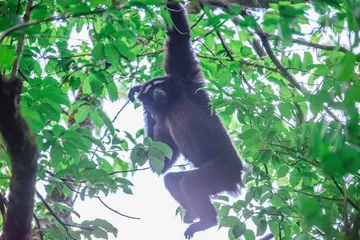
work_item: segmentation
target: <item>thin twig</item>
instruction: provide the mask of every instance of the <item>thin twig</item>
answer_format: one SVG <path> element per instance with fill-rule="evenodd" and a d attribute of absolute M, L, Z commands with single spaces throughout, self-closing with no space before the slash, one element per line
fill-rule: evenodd
<path fill-rule="evenodd" d="M 303 194 L 309 196 L 320 199 L 328 200 L 330 201 L 341 202 L 345 200 L 342 198 L 333 198 L 321 196 L 305 192 L 296 190 L 294 190 L 295 192 Z"/>
<path fill-rule="evenodd" d="M 193 42 L 195 42 L 206 37 L 211 34 L 219 28 L 224 24 L 225 24 L 228 19 L 225 19 L 225 20 L 221 22 L 221 23 L 214 27 L 208 32 L 204 34 L 204 35 L 194 39 Z"/>
<path fill-rule="evenodd" d="M 308 42 L 303 40 L 297 39 L 292 39 L 293 42 L 297 44 L 311 47 L 324 50 L 331 51 L 335 51 L 337 50 L 345 53 L 349 51 L 348 49 L 342 46 L 334 46 L 324 45 L 316 43 Z"/>
<path fill-rule="evenodd" d="M 96 198 L 107 208 L 111 211 L 119 215 L 127 218 L 139 220 L 141 218 L 137 217 L 134 217 L 127 215 L 121 213 L 107 205 L 100 197 Z"/>
<path fill-rule="evenodd" d="M 345 195 L 341 186 L 340 185 L 333 176 L 330 176 L 333 182 L 337 188 L 341 193 L 345 198 Z M 350 200 L 348 196 L 347 199 L 347 200 L 350 205 L 359 212 L 360 212 L 360 207 L 355 204 L 351 199 Z"/>
<path fill-rule="evenodd" d="M 98 199 L 103 205 L 111 211 L 123 217 L 127 217 L 125 218 L 140 220 L 140 218 L 138 217 L 134 217 L 121 213 L 107 205 L 102 199 L 100 196 L 91 196 L 87 195 L 87 196 Z M 64 184 L 72 191 L 78 194 L 80 194 L 82 193 L 78 191 L 71 186 L 71 185 L 64 181 Z"/>
<path fill-rule="evenodd" d="M 57 221 L 63 226 L 69 236 L 70 237 L 75 240 L 76 240 L 70 233 L 68 227 L 72 227 L 79 228 L 84 230 L 93 231 L 94 229 L 89 227 L 85 227 L 80 225 L 75 224 L 71 224 L 63 222 L 52 209 L 51 207 L 37 190 L 36 192 L 36 196 L 39 198 L 46 208 L 55 219 Z"/>
<path fill-rule="evenodd" d="M 38 235 L 39 235 L 39 236 L 41 240 L 45 239 L 43 238 L 43 234 L 40 230 L 39 232 L 39 229 L 41 229 L 41 226 L 40 221 L 35 214 L 33 214 L 33 218 L 35 219 L 36 226 L 38 230 Z"/>
<path fill-rule="evenodd" d="M 190 28 L 191 29 L 192 29 L 196 26 L 197 26 L 198 23 L 202 20 L 205 15 L 205 12 L 203 12 L 203 13 L 197 20 Z"/>
<path fill-rule="evenodd" d="M 225 41 L 221 35 L 221 34 L 218 29 L 216 29 L 216 33 L 221 42 L 222 45 L 224 49 L 227 54 L 227 55 L 231 61 L 235 61 L 235 60 Z M 245 77 L 245 76 L 241 70 L 240 71 L 240 75 L 243 79 L 244 83 L 248 86 L 250 92 L 251 90 L 255 92 L 257 92 L 256 91 L 247 80 Z"/>
<path fill-rule="evenodd" d="M 131 172 L 140 171 L 149 170 L 150 168 L 151 167 L 146 167 L 144 168 L 138 168 L 126 170 L 122 170 L 116 171 L 109 173 L 109 175 L 112 175 L 120 173 L 127 173 Z"/>

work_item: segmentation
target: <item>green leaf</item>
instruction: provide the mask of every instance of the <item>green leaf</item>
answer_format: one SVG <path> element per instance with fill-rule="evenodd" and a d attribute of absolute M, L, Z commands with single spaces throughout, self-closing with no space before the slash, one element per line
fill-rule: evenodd
<path fill-rule="evenodd" d="M 96 43 L 94 46 L 93 51 L 92 49 L 91 55 L 93 56 L 94 60 L 94 61 L 98 61 L 104 58 L 105 53 L 104 46 L 102 43 Z"/>
<path fill-rule="evenodd" d="M 112 44 L 106 44 L 104 47 L 104 49 L 105 55 L 110 62 L 115 66 L 118 64 L 119 58 L 119 53 L 116 47 Z"/>
<path fill-rule="evenodd" d="M 115 101 L 117 100 L 119 95 L 117 86 L 116 85 L 114 82 L 111 82 L 107 84 L 106 87 L 108 91 L 109 96 L 111 101 Z"/>
<path fill-rule="evenodd" d="M 284 165 L 282 166 L 281 166 L 279 170 L 278 169 L 277 174 L 278 178 L 281 178 L 286 176 L 289 171 L 289 167 L 288 167 Z"/>
<path fill-rule="evenodd" d="M 247 229 L 244 234 L 245 239 L 248 240 L 255 240 L 255 235 L 253 231 L 248 229 Z"/>
<path fill-rule="evenodd" d="M 283 102 L 278 105 L 278 107 L 280 112 L 285 118 L 290 119 L 292 117 L 292 113 L 293 105 L 288 102 Z"/>
<path fill-rule="evenodd" d="M 273 153 L 271 150 L 265 150 L 267 151 L 262 151 L 260 155 L 260 159 L 262 163 L 266 163 L 270 161 L 272 157 Z"/>
<path fill-rule="evenodd" d="M 13 46 L 5 45 L 0 45 L 0 69 L 2 70 L 6 69 L 10 69 L 16 57 L 16 52 L 14 47 Z"/>
<path fill-rule="evenodd" d="M 91 109 L 90 112 L 90 117 L 91 119 L 97 127 L 101 128 L 104 124 L 104 122 L 100 115 L 98 113 Z"/>
<path fill-rule="evenodd" d="M 124 42 L 119 39 L 118 39 L 115 41 L 115 45 L 121 54 L 128 58 L 130 59 L 128 60 L 135 60 L 136 58 L 136 56 L 129 50 L 129 46 L 127 46 Z"/>
<path fill-rule="evenodd" d="M 321 215 L 321 206 L 317 200 L 311 198 L 305 197 L 300 197 L 299 201 L 298 199 L 299 204 L 298 202 L 299 209 L 302 214 L 305 218 L 307 220 L 312 223 L 315 223 L 319 218 Z"/>
<path fill-rule="evenodd" d="M 67 106 L 70 106 L 70 102 L 67 94 L 63 92 L 60 88 L 53 86 L 49 86 L 42 89 L 41 93 L 41 97 L 44 99 L 48 99 L 53 102 L 56 103 L 63 104 Z"/>
<path fill-rule="evenodd" d="M 53 126 L 53 129 L 55 138 L 58 138 L 66 131 L 64 127 L 58 124 L 57 124 Z"/>
<path fill-rule="evenodd" d="M 334 79 L 338 81 L 342 81 L 342 82 L 346 81 L 351 77 L 354 75 L 354 69 L 356 62 L 356 58 L 355 54 L 350 51 L 347 51 L 345 55 L 340 62 L 341 63 L 337 65 L 334 72 Z"/>
<path fill-rule="evenodd" d="M 64 148 L 65 152 L 67 152 L 73 159 L 78 160 L 80 155 L 79 152 L 79 150 L 72 144 L 68 142 L 64 142 Z"/>
<path fill-rule="evenodd" d="M 261 220 L 257 226 L 257 235 L 255 236 L 261 236 L 266 232 L 267 226 L 267 222 L 265 220 Z"/>
<path fill-rule="evenodd" d="M 291 172 L 290 175 L 290 183 L 292 187 L 296 187 L 300 182 L 301 178 L 300 180 L 300 176 L 299 176 L 297 171 L 295 170 Z"/>
<path fill-rule="evenodd" d="M 162 142 L 156 141 L 154 142 L 152 142 L 150 146 L 156 147 L 157 148 L 161 150 L 167 158 L 171 160 L 172 158 L 173 152 L 171 148 L 166 144 Z"/>
<path fill-rule="evenodd" d="M 46 123 L 46 121 L 42 114 L 39 111 L 29 108 L 27 105 L 23 104 L 21 106 L 21 111 L 22 115 L 26 120 L 29 124 L 32 131 L 36 133 L 41 131 L 44 127 Z"/>
<path fill-rule="evenodd" d="M 241 134 L 240 138 L 246 140 L 253 138 L 257 138 L 259 133 L 257 130 L 253 129 L 249 129 L 247 130 Z"/>
<path fill-rule="evenodd" d="M 137 144 L 132 150 L 130 155 L 131 161 L 132 159 L 133 164 L 139 164 L 139 166 L 143 166 L 146 162 L 148 159 L 148 152 L 145 150 L 144 145 L 140 144 Z"/>
<path fill-rule="evenodd" d="M 81 225 L 84 226 L 92 227 L 96 226 L 97 229 L 103 229 L 105 233 L 107 232 L 111 233 L 116 237 L 117 237 L 118 231 L 112 224 L 107 221 L 103 219 L 96 219 L 94 220 L 89 221 L 87 220 L 82 222 Z M 103 236 L 102 233 L 99 237 Z M 107 238 L 107 233 L 106 235 L 106 240 Z"/>
<path fill-rule="evenodd" d="M 239 219 L 237 217 L 233 216 L 228 216 L 226 217 L 221 219 L 220 222 L 219 226 L 222 227 L 231 227 L 237 225 L 239 223 Z"/>
<path fill-rule="evenodd" d="M 38 106 L 38 110 L 45 114 L 48 118 L 54 121 L 58 122 L 60 120 L 61 108 L 59 105 L 59 107 L 60 109 L 56 109 L 52 104 L 44 102 L 43 104 L 42 102 L 40 106 Z"/>
<path fill-rule="evenodd" d="M 92 93 L 96 96 L 100 96 L 102 93 L 104 86 L 104 85 L 98 78 L 95 74 L 91 74 L 89 77 L 89 81 Z"/>
<path fill-rule="evenodd" d="M 34 68 L 35 74 L 39 77 L 41 77 L 42 73 L 42 69 L 40 63 L 36 61 L 34 63 Z"/>
<path fill-rule="evenodd" d="M 309 70 L 313 63 L 313 58 L 311 53 L 307 52 L 304 53 L 304 58 L 302 64 L 302 68 L 306 70 Z"/>
<path fill-rule="evenodd" d="M 149 137 L 145 137 L 143 142 L 144 144 L 145 145 L 150 146 L 153 142 L 151 138 Z"/>
<path fill-rule="evenodd" d="M 268 223 L 270 230 L 274 236 L 279 236 L 279 224 L 272 220 L 269 220 Z"/>
<path fill-rule="evenodd" d="M 228 115 L 230 115 L 234 113 L 235 111 L 235 107 L 232 105 L 230 105 L 225 108 L 225 113 Z"/>
<path fill-rule="evenodd" d="M 291 68 L 292 68 L 296 71 L 294 72 L 299 72 L 296 70 L 300 70 L 302 65 L 301 59 L 299 55 L 300 54 L 295 53 L 292 58 L 291 64 Z"/>
<path fill-rule="evenodd" d="M 51 154 L 51 166 L 53 167 L 57 167 L 60 162 L 61 162 L 63 155 L 63 149 L 60 144 L 56 143 L 58 144 L 56 144 L 52 147 Z"/>
<path fill-rule="evenodd" d="M 86 119 L 89 114 L 90 110 L 90 106 L 86 105 L 84 105 L 80 106 L 77 110 L 76 115 L 75 113 L 74 118 L 77 123 L 80 123 L 86 120 Z"/>
<path fill-rule="evenodd" d="M 109 118 L 103 111 L 99 110 L 96 112 L 98 112 L 100 116 L 103 120 L 108 129 L 113 136 L 115 134 L 115 130 L 112 122 Z"/>
<path fill-rule="evenodd" d="M 73 130 L 68 130 L 63 134 L 62 138 L 65 140 L 67 140 L 75 145 L 75 146 L 84 151 L 88 151 L 91 147 L 92 146 L 92 142 L 88 139 L 87 138 L 82 136 L 77 132 Z"/>
<path fill-rule="evenodd" d="M 164 168 L 165 164 L 165 156 L 163 152 L 159 149 L 157 147 L 149 146 L 148 151 L 150 162 L 151 167 L 153 168 L 156 173 L 160 174 Z"/>
<path fill-rule="evenodd" d="M 245 232 L 246 231 L 246 227 L 245 223 L 241 222 L 239 222 L 232 227 L 232 232 L 234 236 L 238 238 L 238 237 L 242 236 Z"/>

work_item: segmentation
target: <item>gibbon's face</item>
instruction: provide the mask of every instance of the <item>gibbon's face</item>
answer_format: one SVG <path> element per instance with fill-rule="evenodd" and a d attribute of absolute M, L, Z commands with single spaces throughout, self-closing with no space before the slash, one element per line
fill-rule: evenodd
<path fill-rule="evenodd" d="M 152 106 L 154 107 L 168 103 L 170 95 L 169 96 L 170 88 L 168 80 L 169 78 L 167 75 L 166 77 L 162 77 L 156 78 L 143 85 L 137 97 L 143 104 Z"/>

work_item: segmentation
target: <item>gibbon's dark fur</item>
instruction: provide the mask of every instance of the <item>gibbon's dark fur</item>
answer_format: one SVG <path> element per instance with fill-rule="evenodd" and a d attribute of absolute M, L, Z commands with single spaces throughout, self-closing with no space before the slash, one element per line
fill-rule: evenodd
<path fill-rule="evenodd" d="M 170 168 L 181 154 L 196 166 L 195 170 L 180 172 L 172 172 L 165 175 L 164 180 L 167 189 L 186 211 L 183 222 L 192 223 L 185 232 L 185 238 L 190 239 L 196 232 L 204 230 L 217 224 L 217 217 L 215 209 L 211 203 L 209 197 L 224 191 L 238 194 L 241 181 L 242 162 L 230 138 L 217 115 L 211 115 L 209 94 L 201 89 L 205 84 L 199 64 L 191 47 L 190 32 L 186 11 L 180 3 L 168 2 L 167 7 L 171 17 L 173 26 L 168 32 L 168 39 L 166 45 L 166 56 L 164 66 L 167 76 L 156 78 L 142 85 L 133 87 L 129 92 L 129 100 L 134 101 L 135 93 L 139 93 L 136 98 L 142 102 L 144 109 L 145 128 L 146 134 L 155 141 L 161 141 L 169 145 L 173 151 L 173 156 L 171 160 L 167 159 L 163 173 Z M 199 218 L 199 222 L 194 222 L 195 218 Z"/>

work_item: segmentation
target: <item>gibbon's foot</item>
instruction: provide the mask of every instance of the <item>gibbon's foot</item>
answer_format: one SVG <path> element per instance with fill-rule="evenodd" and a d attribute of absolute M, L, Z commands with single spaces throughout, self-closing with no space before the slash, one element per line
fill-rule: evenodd
<path fill-rule="evenodd" d="M 197 232 L 202 231 L 216 225 L 217 224 L 217 220 L 215 219 L 214 221 L 210 220 L 206 221 L 200 219 L 200 221 L 192 224 L 188 227 L 184 234 L 186 240 L 187 239 L 191 239 L 194 235 Z"/>
<path fill-rule="evenodd" d="M 193 223 L 196 218 L 197 218 L 194 213 L 190 211 L 186 211 L 186 212 L 183 218 L 183 222 L 187 224 L 189 224 Z"/>

